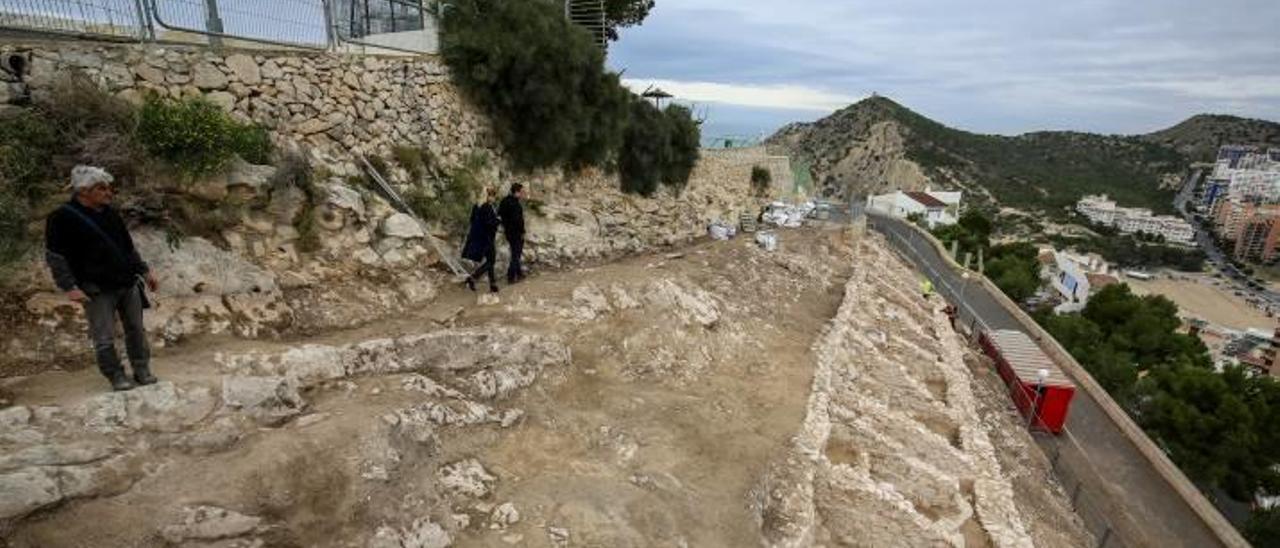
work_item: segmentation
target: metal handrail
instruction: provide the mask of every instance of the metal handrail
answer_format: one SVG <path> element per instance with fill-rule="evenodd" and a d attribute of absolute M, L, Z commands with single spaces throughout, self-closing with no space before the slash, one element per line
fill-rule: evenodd
<path fill-rule="evenodd" d="M 198 29 L 174 24 L 164 21 L 158 4 L 159 0 L 145 0 L 149 19 L 165 29 L 183 32 L 191 32 L 216 38 L 225 39 L 239 40 L 291 48 L 318 50 L 322 51 L 331 49 L 333 42 L 329 17 L 328 0 L 320 0 L 320 4 L 324 13 L 324 27 L 326 35 L 326 40 L 323 46 L 312 44 L 290 42 L 230 33 L 208 29 Z M 154 28 L 151 33 L 154 37 Z"/>
<path fill-rule="evenodd" d="M 10 29 L 18 32 L 130 42 L 160 41 L 178 43 L 183 41 L 160 37 L 158 29 L 189 33 L 208 37 L 211 46 L 219 48 L 222 40 L 236 40 L 285 48 L 319 51 L 337 51 L 347 44 L 369 48 L 419 55 L 431 53 L 429 44 L 419 48 L 402 45 L 391 45 L 364 40 L 371 25 L 370 0 L 349 0 L 353 9 L 359 1 L 364 2 L 366 21 L 346 21 L 347 29 L 337 21 L 338 0 L 294 0 L 305 3 L 308 11 L 295 20 L 286 20 L 280 25 L 254 33 L 223 28 L 217 0 L 18 0 L 17 4 L 0 11 L 0 29 Z M 432 13 L 424 3 L 416 0 L 376 0 L 391 8 L 390 32 L 430 29 L 426 17 L 438 18 L 439 13 Z M 262 9 L 272 7 L 266 2 L 229 5 L 232 13 L 241 12 L 240 21 L 251 20 Z M 174 19 L 174 9 L 187 11 L 179 12 L 179 19 L 199 18 L 202 24 Z M 356 37 L 356 25 L 364 27 L 365 33 Z"/>
<path fill-rule="evenodd" d="M 344 37 L 338 19 L 332 12 L 339 7 L 330 0 L 325 0 L 328 17 L 331 26 L 330 33 L 335 48 L 342 44 L 352 44 L 364 47 L 368 47 L 413 54 L 423 54 L 428 52 L 403 47 L 374 43 L 362 40 L 355 36 L 354 25 L 354 13 L 348 22 L 351 36 Z M 400 5 L 417 11 L 420 19 L 424 22 L 421 29 L 407 29 L 405 30 L 425 30 L 425 19 L 429 13 L 426 6 L 421 3 L 407 0 L 378 0 L 390 4 Z M 368 0 L 363 0 L 366 8 L 365 10 L 366 26 L 368 25 Z M 391 32 L 399 32 L 394 27 L 395 19 L 393 14 L 392 21 L 393 26 Z M 355 0 L 350 0 L 353 12 L 356 6 Z M 438 4 L 438 9 L 443 9 L 443 4 Z M 363 36 L 368 36 L 367 31 Z M 435 17 L 439 16 L 438 12 Z"/>

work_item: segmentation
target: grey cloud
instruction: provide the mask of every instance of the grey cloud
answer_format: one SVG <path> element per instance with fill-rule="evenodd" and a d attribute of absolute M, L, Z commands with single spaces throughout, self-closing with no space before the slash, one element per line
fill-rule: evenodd
<path fill-rule="evenodd" d="M 1280 94 L 1275 90 L 1280 72 L 1280 2 L 1261 0 L 1196 1 L 1190 0 L 1080 0 L 1062 3 L 1026 2 L 1022 0 L 972 0 L 965 2 L 902 0 L 896 2 L 793 0 L 781 5 L 775 0 L 742 0 L 731 3 L 708 0 L 661 0 L 646 25 L 626 31 L 610 58 L 633 77 L 740 84 L 798 84 L 854 97 L 877 91 L 944 122 L 977 131 L 1009 133 L 1048 128 L 1066 128 L 1107 132 L 1142 132 L 1176 122 L 1195 113 L 1209 111 L 1275 119 L 1280 117 Z"/>

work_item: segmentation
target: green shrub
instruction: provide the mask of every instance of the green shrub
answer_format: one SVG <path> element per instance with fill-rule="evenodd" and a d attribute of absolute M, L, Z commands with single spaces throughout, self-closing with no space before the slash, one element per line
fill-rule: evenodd
<path fill-rule="evenodd" d="M 666 127 L 667 119 L 653 106 L 640 98 L 632 101 L 630 121 L 626 131 L 623 148 L 618 160 L 618 165 L 623 191 L 649 197 L 656 191 L 663 175 L 662 165 L 669 155 L 670 144 Z"/>
<path fill-rule="evenodd" d="M 465 233 L 469 221 L 470 211 L 482 189 L 484 173 L 488 165 L 488 159 L 482 155 L 477 154 L 470 157 L 465 165 L 449 170 L 435 196 L 430 196 L 422 187 L 416 187 L 405 193 L 404 199 L 409 207 L 421 218 L 429 222 L 435 222 L 450 232 L 456 234 Z"/>
<path fill-rule="evenodd" d="M 266 165 L 271 163 L 271 155 L 274 148 L 268 132 L 264 127 L 254 124 L 238 124 L 238 128 L 231 133 L 232 148 L 244 161 L 257 165 Z"/>
<path fill-rule="evenodd" d="M 27 232 L 27 224 L 31 213 L 27 201 L 23 198 L 7 192 L 0 190 L 0 274 L 4 274 L 8 267 L 23 257 L 29 250 L 32 242 Z"/>
<path fill-rule="evenodd" d="M 618 166 L 624 191 L 650 197 L 657 189 L 660 182 L 678 190 L 684 187 L 698 159 L 700 132 L 690 110 L 680 105 L 672 105 L 662 112 L 646 101 L 637 98 L 632 101 L 630 120 L 624 136 L 624 143 L 619 156 Z"/>
<path fill-rule="evenodd" d="M 459 86 L 492 116 L 495 131 L 518 169 L 532 169 L 577 163 L 599 164 L 618 142 L 619 124 L 615 121 L 625 107 L 617 77 L 606 72 L 603 54 L 586 31 L 566 21 L 561 7 L 553 2 L 525 2 L 482 0 L 452 0 L 447 2 L 442 22 L 441 51 Z"/>
<path fill-rule="evenodd" d="M 41 200 L 46 194 L 56 191 L 57 186 L 54 182 L 58 177 L 53 166 L 54 154 L 61 149 L 62 142 L 57 134 L 56 127 L 51 120 L 37 112 L 29 110 L 22 110 L 14 114 L 0 118 L 0 193 L 6 193 L 30 203 Z"/>
<path fill-rule="evenodd" d="M 767 195 L 772 182 L 772 175 L 770 171 L 762 166 L 757 165 L 752 167 L 751 178 L 751 186 L 754 196 L 761 197 Z"/>
<path fill-rule="evenodd" d="M 667 107 L 664 112 L 668 134 L 669 156 L 663 167 L 663 183 L 681 190 L 686 185 L 699 158 L 701 137 L 699 123 L 694 119 L 692 111 L 683 105 L 672 104 Z"/>
<path fill-rule="evenodd" d="M 167 99 L 152 96 L 146 100 L 140 111 L 137 138 L 149 154 L 167 162 L 189 177 L 196 178 L 210 175 L 222 169 L 235 154 L 251 162 L 264 163 L 269 159 L 271 145 L 265 131 L 261 127 L 236 121 L 217 106 L 201 98 Z"/>

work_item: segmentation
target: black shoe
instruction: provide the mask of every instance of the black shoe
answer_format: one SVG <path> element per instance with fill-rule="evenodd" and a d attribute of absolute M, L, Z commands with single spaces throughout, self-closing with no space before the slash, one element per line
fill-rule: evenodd
<path fill-rule="evenodd" d="M 490 285 L 490 292 L 493 293 L 498 293 L 500 288 L 496 285 Z"/>
<path fill-rule="evenodd" d="M 158 378 L 153 375 L 148 368 L 144 368 L 140 369 L 135 369 L 133 379 L 138 386 L 144 386 L 154 384 L 158 382 Z"/>
<path fill-rule="evenodd" d="M 123 372 L 112 376 L 109 380 L 114 391 L 127 391 L 137 387 Z"/>
<path fill-rule="evenodd" d="M 467 288 L 474 292 L 476 291 L 476 287 L 474 282 L 475 281 L 470 278 L 465 279 L 465 284 Z"/>

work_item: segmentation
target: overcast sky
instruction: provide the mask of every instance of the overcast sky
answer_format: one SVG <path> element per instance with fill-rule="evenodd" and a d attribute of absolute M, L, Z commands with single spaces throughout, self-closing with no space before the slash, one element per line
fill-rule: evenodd
<path fill-rule="evenodd" d="M 770 131 L 789 121 L 813 120 L 876 92 L 948 125 L 978 132 L 1011 134 L 1043 129 L 1070 129 L 1109 133 L 1142 133 L 1169 126 L 1197 113 L 1210 112 L 1280 120 L 1280 0 L 1076 0 L 1052 3 L 1035 0 L 660 0 L 643 26 L 625 30 L 610 52 L 610 64 L 634 87 L 643 88 L 651 81 L 680 98 L 695 102 L 708 117 L 707 134 L 755 134 Z"/>

